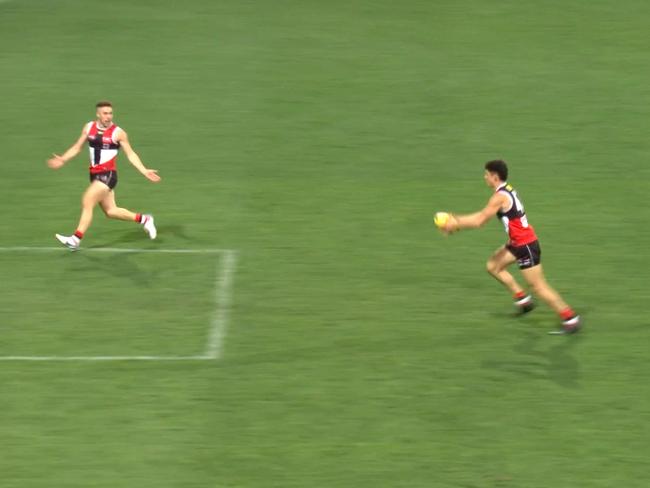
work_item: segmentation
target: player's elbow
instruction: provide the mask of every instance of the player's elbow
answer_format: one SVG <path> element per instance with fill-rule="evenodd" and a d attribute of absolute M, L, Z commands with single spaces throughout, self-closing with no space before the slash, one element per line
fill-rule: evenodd
<path fill-rule="evenodd" d="M 481 227 L 483 226 L 491 219 L 492 215 L 483 213 L 480 213 L 477 217 L 476 221 L 477 225 L 477 227 Z"/>
<path fill-rule="evenodd" d="M 475 221 L 475 226 L 478 228 L 482 227 L 487 223 L 488 219 L 483 216 L 479 216 Z"/>

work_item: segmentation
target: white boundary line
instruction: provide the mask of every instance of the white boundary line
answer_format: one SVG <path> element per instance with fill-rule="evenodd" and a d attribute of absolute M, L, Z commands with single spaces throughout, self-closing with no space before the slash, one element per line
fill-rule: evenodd
<path fill-rule="evenodd" d="M 231 301 L 231 290 L 236 264 L 237 251 L 227 249 L 148 249 L 126 248 L 112 248 L 84 248 L 78 252 L 147 253 L 202 254 L 220 254 L 221 258 L 217 267 L 217 278 L 215 282 L 215 302 L 216 306 L 207 341 L 205 354 L 188 356 L 162 356 L 150 355 L 128 356 L 0 356 L 0 361 L 30 361 L 34 362 L 61 361 L 83 361 L 90 362 L 113 361 L 202 361 L 219 359 L 223 351 L 223 342 L 226 335 L 228 319 L 228 313 Z M 0 247 L 0 253 L 19 252 L 44 252 L 71 251 L 62 247 L 40 247 L 15 246 L 11 247 Z"/>
<path fill-rule="evenodd" d="M 219 266 L 221 270 L 216 286 L 215 285 L 217 307 L 211 325 L 211 329 L 207 344 L 205 356 L 214 359 L 220 359 L 222 352 L 223 344 L 227 330 L 228 311 L 230 307 L 232 286 L 234 270 L 236 265 L 236 254 L 230 251 L 223 253 Z"/>
<path fill-rule="evenodd" d="M 30 361 L 35 362 L 42 361 L 85 361 L 90 362 L 113 361 L 194 361 L 214 360 L 214 357 L 200 356 L 0 356 L 0 361 Z"/>
<path fill-rule="evenodd" d="M 149 249 L 127 248 L 98 247 L 96 248 L 82 248 L 77 252 L 102 252 L 125 253 L 172 253 L 195 254 L 214 253 L 212 254 L 234 253 L 235 251 L 228 249 Z M 12 247 L 0 247 L 0 252 L 50 252 L 55 251 L 66 252 L 71 252 L 71 250 L 64 247 L 37 247 L 16 246 Z"/>

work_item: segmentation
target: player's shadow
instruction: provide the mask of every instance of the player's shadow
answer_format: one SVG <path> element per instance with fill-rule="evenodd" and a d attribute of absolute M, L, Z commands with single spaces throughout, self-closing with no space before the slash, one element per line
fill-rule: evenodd
<path fill-rule="evenodd" d="M 579 388 L 580 372 L 580 366 L 572 353 L 582 339 L 580 334 L 564 336 L 549 336 L 546 331 L 542 329 L 546 321 L 526 320 L 522 324 L 522 340 L 513 346 L 513 351 L 526 357 L 521 359 L 493 360 L 485 360 L 482 364 L 482 368 L 493 369 L 502 372 L 524 376 L 535 379 L 549 380 L 565 388 Z M 541 344 L 546 345 L 549 341 L 555 341 L 547 350 L 538 349 Z"/>
<path fill-rule="evenodd" d="M 141 228 L 132 228 L 132 229 L 119 233 L 115 233 L 114 238 L 108 241 L 101 242 L 96 245 L 88 247 L 89 249 L 96 248 L 113 247 L 120 244 L 140 242 L 148 242 L 149 240 L 145 233 L 143 232 Z"/>
<path fill-rule="evenodd" d="M 80 259 L 74 259 L 71 265 L 73 274 L 77 280 L 83 279 L 83 274 L 90 274 L 95 281 L 98 269 L 108 275 L 130 281 L 139 288 L 149 288 L 154 287 L 160 272 L 156 269 L 147 269 L 138 262 L 138 253 L 84 253 L 82 249 L 74 255 Z M 101 283 L 96 283 L 100 293 L 102 285 Z"/>
<path fill-rule="evenodd" d="M 191 237 L 186 233 L 186 229 L 184 225 L 180 224 L 162 224 L 157 226 L 158 232 L 158 236 L 161 237 L 172 236 L 180 240 L 186 241 L 190 241 Z"/>
<path fill-rule="evenodd" d="M 149 247 L 150 241 L 148 237 L 140 227 L 135 227 L 114 235 L 117 236 L 108 241 L 105 241 L 94 247 L 113 247 L 122 244 L 129 244 L 139 242 L 146 244 L 138 247 Z M 158 234 L 155 243 L 157 244 L 164 243 L 168 238 L 173 237 L 179 240 L 186 241 L 192 240 L 187 234 L 184 225 L 176 224 L 170 224 L 168 225 L 157 225 Z"/>

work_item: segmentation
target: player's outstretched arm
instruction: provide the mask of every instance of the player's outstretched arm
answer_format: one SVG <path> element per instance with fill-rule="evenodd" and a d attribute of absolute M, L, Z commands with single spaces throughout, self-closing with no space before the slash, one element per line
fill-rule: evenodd
<path fill-rule="evenodd" d="M 159 182 L 162 178 L 157 174 L 157 170 L 146 168 L 140 159 L 138 155 L 133 149 L 130 144 L 126 131 L 122 131 L 118 134 L 117 139 L 124 151 L 130 163 L 144 176 L 152 182 Z"/>
<path fill-rule="evenodd" d="M 80 136 L 78 140 L 68 149 L 61 155 L 54 154 L 51 158 L 47 160 L 47 164 L 50 168 L 55 169 L 59 169 L 67 162 L 78 155 L 82 148 L 87 136 L 84 127 Z"/>
<path fill-rule="evenodd" d="M 485 207 L 481 210 L 472 214 L 460 215 L 452 214 L 445 227 L 443 230 L 449 233 L 452 232 L 464 229 L 472 229 L 481 227 L 493 217 L 496 215 L 500 208 L 506 205 L 508 200 L 507 197 L 499 193 L 495 193 L 490 199 Z"/>

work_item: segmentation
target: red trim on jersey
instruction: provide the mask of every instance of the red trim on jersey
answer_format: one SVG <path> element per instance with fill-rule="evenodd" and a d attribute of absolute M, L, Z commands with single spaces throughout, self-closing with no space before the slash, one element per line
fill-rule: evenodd
<path fill-rule="evenodd" d="M 532 243 L 538 239 L 532 226 L 523 227 L 521 220 L 517 218 L 508 221 L 508 232 L 511 245 L 517 247 Z"/>
<path fill-rule="evenodd" d="M 109 161 L 105 163 L 94 166 L 90 166 L 89 169 L 91 174 L 105 173 L 111 171 L 116 171 L 116 158 L 114 158 Z"/>
<path fill-rule="evenodd" d="M 101 164 L 93 165 L 92 160 L 89 169 L 91 174 L 97 174 L 112 171 L 116 171 L 116 166 L 117 154 L 115 157 Z M 110 144 L 119 146 L 119 143 L 113 139 L 113 135 L 118 126 L 111 124 L 112 125 L 103 131 L 102 140 L 103 144 Z M 98 131 L 97 123 L 95 120 L 90 126 L 87 136 L 87 140 L 94 139 Z"/>

